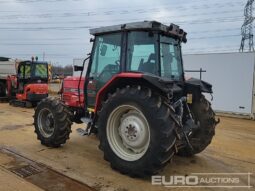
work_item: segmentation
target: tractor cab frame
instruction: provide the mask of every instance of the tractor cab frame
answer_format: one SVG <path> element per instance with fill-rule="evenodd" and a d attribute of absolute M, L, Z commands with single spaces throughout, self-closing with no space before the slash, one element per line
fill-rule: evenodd
<path fill-rule="evenodd" d="M 172 93 L 172 87 L 167 88 L 164 84 L 162 86 L 158 80 L 172 82 L 177 81 L 183 83 L 184 81 L 184 74 L 181 49 L 181 43 L 187 41 L 185 32 L 177 26 L 173 24 L 166 26 L 154 21 L 150 22 L 140 22 L 95 29 L 91 29 L 90 33 L 95 36 L 94 42 L 87 72 L 86 79 L 90 79 L 85 83 L 84 92 L 86 99 L 85 106 L 97 109 L 100 107 L 100 100 L 96 105 L 96 96 L 100 97 L 104 96 L 104 92 L 107 92 L 107 85 L 110 79 L 114 81 L 116 80 L 121 84 L 126 86 L 124 78 L 129 78 L 128 75 L 121 79 L 117 76 L 129 73 L 131 78 L 137 76 L 136 83 L 138 79 L 142 83 L 148 83 L 167 94 Z"/>

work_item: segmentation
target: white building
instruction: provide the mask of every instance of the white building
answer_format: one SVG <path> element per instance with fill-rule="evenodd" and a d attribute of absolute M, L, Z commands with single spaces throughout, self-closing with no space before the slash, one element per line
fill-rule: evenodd
<path fill-rule="evenodd" d="M 212 84 L 213 86 L 213 98 L 212 105 L 215 110 L 226 113 L 246 115 L 254 118 L 255 110 L 255 54 L 250 52 L 251 53 L 222 53 L 204 54 L 184 55 L 184 64 L 185 70 L 198 70 L 201 68 L 207 71 L 202 74 L 202 79 Z M 186 76 L 193 76 L 199 79 L 199 73 L 186 73 Z"/>

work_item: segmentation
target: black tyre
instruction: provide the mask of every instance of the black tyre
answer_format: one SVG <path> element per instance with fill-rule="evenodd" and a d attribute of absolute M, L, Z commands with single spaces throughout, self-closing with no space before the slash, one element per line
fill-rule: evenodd
<path fill-rule="evenodd" d="M 187 157 L 192 156 L 203 151 L 211 142 L 213 137 L 215 134 L 215 128 L 216 124 L 215 115 L 214 111 L 212 110 L 210 102 L 206 100 L 204 96 L 202 95 L 199 101 L 200 102 L 194 102 L 191 107 L 191 111 L 195 121 L 200 123 L 200 125 L 198 129 L 194 130 L 190 136 L 189 137 L 190 142 L 193 148 L 193 150 L 192 150 L 187 146 L 178 150 L 178 155 Z"/>
<path fill-rule="evenodd" d="M 171 118 L 170 115 L 172 111 L 163 103 L 160 96 L 153 94 L 151 90 L 146 88 L 142 89 L 139 87 L 131 87 L 127 86 L 127 87 L 117 91 L 108 97 L 107 101 L 103 105 L 101 111 L 99 112 L 98 125 L 98 130 L 100 142 L 99 148 L 104 152 L 104 158 L 110 162 L 112 168 L 124 174 L 134 177 L 143 177 L 158 173 L 170 160 L 175 154 L 176 133 L 175 128 L 175 124 Z"/>
<path fill-rule="evenodd" d="M 37 106 L 38 102 L 31 102 L 33 108 L 34 107 L 35 108 Z"/>
<path fill-rule="evenodd" d="M 35 110 L 34 120 L 35 132 L 37 135 L 37 139 L 41 140 L 41 144 L 50 147 L 58 147 L 65 143 L 68 138 L 69 140 L 69 135 L 71 132 L 71 127 L 72 123 L 70 120 L 70 114 L 68 110 L 64 104 L 59 100 L 55 98 L 46 98 L 41 101 L 38 105 Z"/>
<path fill-rule="evenodd" d="M 6 95 L 7 89 L 6 88 L 6 84 L 4 82 L 0 82 L 0 97 L 5 97 Z"/>

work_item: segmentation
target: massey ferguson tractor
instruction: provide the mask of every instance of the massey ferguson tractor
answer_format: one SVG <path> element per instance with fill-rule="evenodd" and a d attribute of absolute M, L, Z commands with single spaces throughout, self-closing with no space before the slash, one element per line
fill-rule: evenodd
<path fill-rule="evenodd" d="M 16 106 L 29 107 L 36 106 L 37 103 L 48 96 L 48 62 L 30 61 L 16 61 L 6 58 L 0 62 L 0 100 L 8 100 L 10 104 Z"/>
<path fill-rule="evenodd" d="M 167 26 L 155 21 L 146 21 L 93 29 L 89 32 L 94 35 L 92 52 L 84 62 L 83 67 L 75 67 L 76 71 L 81 71 L 81 77 L 69 77 L 64 80 L 60 99 L 56 98 L 46 98 L 39 103 L 35 111 L 34 120 L 35 131 L 40 142 L 47 147 L 59 147 L 67 141 L 71 132 L 71 127 L 73 122 L 86 124 L 84 129 L 79 129 L 79 133 L 83 135 L 97 134 L 100 142 L 99 147 L 104 154 L 104 159 L 108 161 L 113 169 L 133 177 L 145 177 L 159 172 L 172 159 L 175 154 L 182 156 L 191 156 L 201 152 L 210 144 L 215 132 L 215 127 L 218 122 L 215 118 L 215 114 L 211 107 L 211 103 L 205 99 L 204 93 L 212 94 L 212 85 L 201 80 L 192 78 L 185 81 L 181 49 L 181 43 L 187 41 L 185 32 L 176 25 Z M 84 79 L 82 75 L 84 65 L 88 59 L 88 67 Z"/>

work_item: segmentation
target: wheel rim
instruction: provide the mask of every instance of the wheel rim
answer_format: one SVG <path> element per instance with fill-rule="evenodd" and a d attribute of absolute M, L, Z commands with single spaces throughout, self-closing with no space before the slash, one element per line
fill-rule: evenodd
<path fill-rule="evenodd" d="M 114 153 L 119 157 L 124 160 L 129 161 L 134 161 L 140 159 L 146 152 L 149 146 L 150 140 L 150 129 L 147 121 L 145 117 L 141 111 L 135 107 L 130 105 L 122 105 L 113 110 L 108 118 L 106 130 L 107 130 L 107 139 L 110 146 Z"/>
<path fill-rule="evenodd" d="M 44 108 L 46 109 L 42 109 L 39 113 L 38 116 L 38 120 L 37 122 L 40 133 L 46 138 L 48 138 L 53 135 L 54 131 L 54 120 L 52 112 L 48 109 Z"/>

